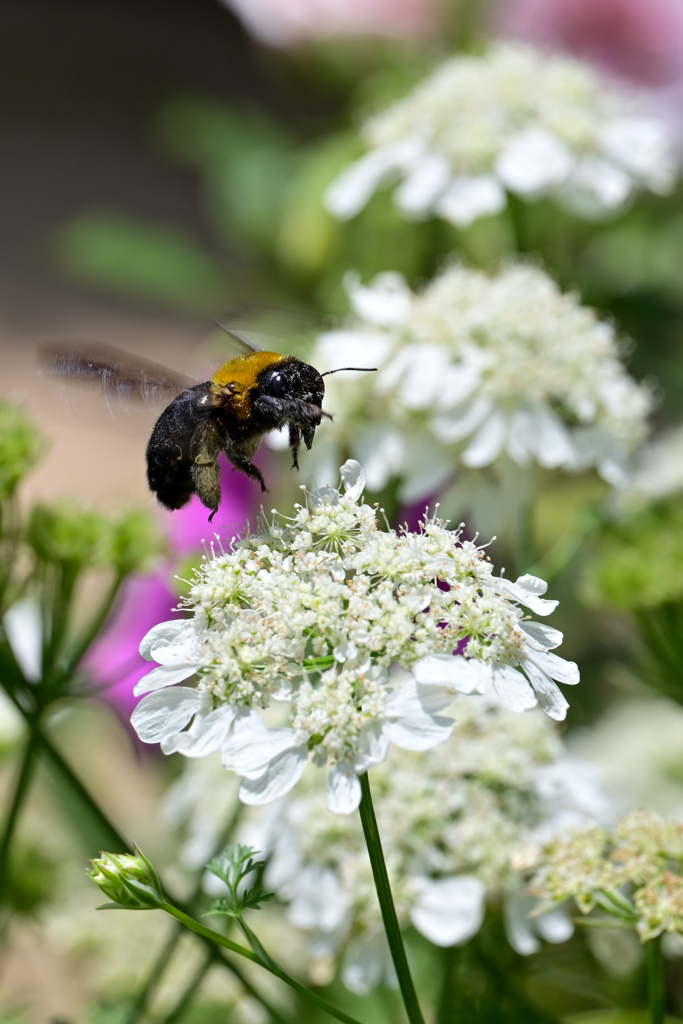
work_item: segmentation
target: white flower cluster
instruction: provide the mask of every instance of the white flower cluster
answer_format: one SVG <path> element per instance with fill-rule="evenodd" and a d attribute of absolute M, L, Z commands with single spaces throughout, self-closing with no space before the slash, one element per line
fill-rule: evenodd
<path fill-rule="evenodd" d="M 526 263 L 512 264 L 494 276 L 452 264 L 419 293 L 413 293 L 399 274 L 383 273 L 366 287 L 350 277 L 347 284 L 356 320 L 346 328 L 321 335 L 310 357 L 314 365 L 362 365 L 361 360 L 378 367 L 378 373 L 328 377 L 328 403 L 335 417 L 333 430 L 323 427 L 311 458 L 318 479 L 327 479 L 344 449 L 364 464 L 369 488 L 377 492 L 392 476 L 401 478 L 400 499 L 409 503 L 440 489 L 458 466 L 482 468 L 506 455 L 521 467 L 535 462 L 543 467 L 579 471 L 594 466 L 612 484 L 623 479 L 627 456 L 644 439 L 652 398 L 649 389 L 630 378 L 619 358 L 619 341 L 612 323 L 600 320 L 572 294 L 563 294 L 544 270 Z"/>
<path fill-rule="evenodd" d="M 671 136 L 666 124 L 646 112 L 641 98 L 572 57 L 546 54 L 525 44 L 498 43 L 482 56 L 459 56 L 445 63 L 403 100 L 367 122 L 362 133 L 369 152 L 334 180 L 326 195 L 327 208 L 342 220 L 356 215 L 380 185 L 401 180 L 393 198 L 404 213 L 417 219 L 433 212 L 463 228 L 484 215 L 497 213 L 506 207 L 506 190 L 530 201 L 551 194 L 577 214 L 591 217 L 620 208 L 640 188 L 666 194 L 673 186 L 676 172 Z"/>
<path fill-rule="evenodd" d="M 563 637 L 555 628 L 526 620 L 521 604 L 540 616 L 548 615 L 557 604 L 542 597 L 548 586 L 537 577 L 521 576 L 515 583 L 494 575 L 485 551 L 436 519 L 426 519 L 418 533 L 378 530 L 375 509 L 358 502 L 365 482 L 360 465 L 349 460 L 341 469 L 347 493 L 326 488 L 313 494 L 287 525 L 275 517 L 262 536 L 249 536 L 204 563 L 191 589 L 188 605 L 195 615 L 154 627 L 141 643 L 141 654 L 159 665 L 136 686 L 136 693 L 147 693 L 131 717 L 140 739 L 195 758 L 220 748 L 224 766 L 244 777 L 239 794 L 244 803 L 266 803 L 292 789 L 310 761 L 329 768 L 329 809 L 349 814 L 361 801 L 358 776 L 385 759 L 391 745 L 424 751 L 448 738 L 454 722 L 437 713 L 449 706 L 456 692 L 496 692 L 508 708 L 521 712 L 539 704 L 552 718 L 563 719 L 568 705 L 554 681 L 578 683 L 578 667 L 551 653 Z M 268 728 L 259 712 L 280 701 L 288 711 L 287 727 Z M 196 687 L 174 686 L 196 674 Z"/>
<path fill-rule="evenodd" d="M 515 949 L 528 955 L 539 947 L 538 935 L 551 941 L 565 941 L 573 931 L 570 921 L 560 911 L 534 920 L 525 915 L 534 903 L 522 894 L 512 862 L 534 855 L 557 829 L 593 824 L 604 811 L 603 798 L 584 765 L 566 756 L 551 723 L 539 713 L 516 717 L 488 697 L 459 697 L 456 703 L 457 723 L 449 742 L 417 755 L 395 752 L 371 774 L 379 827 L 400 924 L 413 924 L 428 940 L 440 946 L 456 945 L 472 937 L 482 925 L 486 901 L 505 899 L 508 936 Z M 325 796 L 320 779 L 311 774 L 300 789 L 273 805 L 253 811 L 243 829 L 242 840 L 270 855 L 264 883 L 289 904 L 289 923 L 312 932 L 313 973 L 344 952 L 343 977 L 349 988 L 361 993 L 391 978 L 390 962 L 361 827 L 356 817 L 334 818 L 324 813 Z"/>

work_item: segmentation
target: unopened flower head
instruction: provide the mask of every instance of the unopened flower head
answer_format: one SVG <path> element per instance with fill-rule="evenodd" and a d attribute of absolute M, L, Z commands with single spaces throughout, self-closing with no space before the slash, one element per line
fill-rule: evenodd
<path fill-rule="evenodd" d="M 597 788 L 580 775 L 584 768 L 566 756 L 549 719 L 537 712 L 522 716 L 512 714 L 488 696 L 460 696 L 455 703 L 457 722 L 450 741 L 423 753 L 392 752 L 384 764 L 372 770 L 372 785 L 382 842 L 400 922 L 404 926 L 411 924 L 435 945 L 448 946 L 464 942 L 479 930 L 487 901 L 508 900 L 508 918 L 519 893 L 512 863 L 536 847 L 560 824 L 584 822 L 591 817 L 586 792 L 597 798 Z M 360 823 L 355 815 L 342 818 L 325 815 L 323 781 L 311 773 L 293 793 L 270 807 L 253 810 L 244 826 L 244 839 L 271 855 L 264 880 L 289 906 L 290 923 L 313 932 L 312 946 L 315 960 L 344 954 L 343 977 L 351 989 L 366 990 L 381 981 L 388 958 L 381 940 L 381 920 Z M 557 915 L 541 923 L 546 935 L 567 938 L 573 929 L 565 916 Z M 509 938 L 517 945 L 534 941 L 534 924 L 521 917 L 527 933 L 521 938 L 516 920 Z"/>
<path fill-rule="evenodd" d="M 629 814 L 609 832 L 595 828 L 551 841 L 540 860 L 531 891 L 542 899 L 538 907 L 542 912 L 572 898 L 584 914 L 597 907 L 635 929 L 643 942 L 667 931 L 683 934 L 683 879 L 680 870 L 683 859 L 683 827 L 681 823 L 664 819 L 655 813 L 639 811 Z"/>
<path fill-rule="evenodd" d="M 208 559 L 196 575 L 187 604 L 194 617 L 156 626 L 143 641 L 140 652 L 160 665 L 139 682 L 136 693 L 152 692 L 137 707 L 131 720 L 144 742 L 160 742 L 164 751 L 200 756 L 220 748 L 225 767 L 245 777 L 239 793 L 245 803 L 264 803 L 288 792 L 300 778 L 309 760 L 329 770 L 329 807 L 344 814 L 357 808 L 360 798 L 358 775 L 384 760 L 392 743 L 408 749 L 426 750 L 449 737 L 453 720 L 440 714 L 459 692 L 496 691 L 508 707 L 519 712 L 540 704 L 552 718 L 563 719 L 568 705 L 554 681 L 577 683 L 577 666 L 550 653 L 563 639 L 556 629 L 527 620 L 522 605 L 539 615 L 548 615 L 557 603 L 543 598 L 547 584 L 529 575 L 514 582 L 495 576 L 484 550 L 435 518 L 426 518 L 417 533 L 378 529 L 376 510 L 360 502 L 364 479 L 360 465 L 351 461 L 342 466 L 345 494 L 328 487 L 311 494 L 289 522 L 274 514 L 260 535 L 246 537 Z M 278 702 L 289 720 L 282 728 L 267 728 L 260 713 Z M 196 687 L 173 686 L 197 674 Z"/>
<path fill-rule="evenodd" d="M 87 874 L 113 903 L 127 909 L 155 909 L 165 901 L 158 877 L 153 865 L 136 846 L 136 854 L 115 854 L 103 853 L 91 861 L 92 867 Z"/>
<path fill-rule="evenodd" d="M 391 476 L 402 478 L 401 500 L 414 501 L 441 488 L 457 467 L 482 468 L 508 456 L 514 463 L 577 471 L 594 466 L 611 483 L 622 479 L 627 456 L 643 440 L 652 399 L 649 389 L 630 378 L 620 358 L 620 343 L 612 323 L 602 321 L 572 293 L 564 294 L 542 269 L 527 263 L 512 263 L 494 276 L 453 264 L 417 294 L 411 291 L 400 274 L 382 274 L 366 287 L 349 278 L 348 287 L 355 317 L 346 328 L 320 336 L 311 358 L 323 365 L 363 359 L 379 368 L 378 374 L 332 376 L 328 385 L 329 406 L 335 413 L 334 431 L 322 430 L 312 457 L 320 480 L 341 445 L 363 463 L 371 490 L 380 490 Z"/>
<path fill-rule="evenodd" d="M 356 215 L 380 185 L 401 180 L 393 198 L 405 214 L 418 218 L 434 213 L 463 228 L 482 215 L 497 213 L 506 207 L 506 190 L 530 201 L 550 194 L 579 215 L 594 216 L 620 208 L 639 189 L 666 194 L 673 186 L 676 172 L 668 126 L 647 112 L 642 97 L 573 57 L 547 54 L 525 44 L 498 43 L 482 56 L 458 56 L 442 65 L 403 100 L 367 121 L 361 132 L 369 152 L 344 172 L 329 188 L 325 202 L 332 213 L 343 219 Z"/>

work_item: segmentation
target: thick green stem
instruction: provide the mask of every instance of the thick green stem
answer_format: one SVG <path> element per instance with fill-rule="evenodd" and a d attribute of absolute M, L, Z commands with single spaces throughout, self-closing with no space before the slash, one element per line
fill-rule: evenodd
<path fill-rule="evenodd" d="M 111 822 L 70 766 L 41 730 L 37 734 L 44 752 L 68 784 L 71 789 L 88 811 L 91 817 L 98 825 L 103 834 L 102 845 L 110 852 L 125 853 L 130 849 L 131 843 L 125 840 L 121 834 Z"/>
<path fill-rule="evenodd" d="M 6 817 L 2 838 L 0 842 L 0 899 L 4 898 L 6 889 L 9 883 L 9 875 L 8 866 L 10 846 L 21 807 L 26 793 L 30 784 L 35 764 L 35 757 L 37 741 L 35 732 L 31 732 L 25 747 L 14 790 L 13 798 Z"/>
<path fill-rule="evenodd" d="M 165 1018 L 164 1024 L 176 1024 L 181 1019 L 193 1000 L 201 984 L 213 963 L 215 959 L 215 950 L 209 948 L 203 960 L 173 1009 Z"/>
<path fill-rule="evenodd" d="M 181 926 L 176 925 L 158 957 L 144 985 L 138 994 L 126 1018 L 125 1024 L 136 1024 L 146 1011 L 149 1000 L 173 954 L 177 945 L 179 936 L 182 932 Z"/>
<path fill-rule="evenodd" d="M 257 948 L 262 951 L 263 955 L 258 955 L 254 952 L 233 942 L 223 935 L 204 926 L 187 915 L 171 904 L 165 903 L 160 907 L 188 928 L 204 938 L 231 951 L 243 956 L 267 970 L 284 982 L 295 991 L 318 1006 L 330 1015 L 346 1024 L 359 1024 L 359 1022 L 338 1010 L 321 997 L 298 982 L 290 976 L 266 953 L 256 939 Z M 240 922 L 247 935 L 250 931 Z"/>
<path fill-rule="evenodd" d="M 664 963 L 662 953 L 662 942 L 661 935 L 649 940 L 646 944 L 648 987 L 648 999 L 651 1024 L 663 1024 L 665 1016 L 665 1000 Z"/>
<path fill-rule="evenodd" d="M 118 574 L 114 580 L 104 600 L 82 635 L 75 642 L 72 647 L 67 653 L 66 659 L 65 674 L 71 674 L 101 631 L 111 611 L 123 583 L 126 578 L 125 574 Z"/>
<path fill-rule="evenodd" d="M 424 1024 L 424 1020 L 418 1001 L 408 964 L 402 937 L 392 896 L 372 800 L 368 773 L 360 776 L 362 795 L 359 811 L 387 938 L 405 1007 L 410 1024 Z"/>

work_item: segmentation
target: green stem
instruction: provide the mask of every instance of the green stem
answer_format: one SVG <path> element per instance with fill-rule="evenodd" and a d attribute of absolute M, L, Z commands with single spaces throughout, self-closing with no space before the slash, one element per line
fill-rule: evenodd
<path fill-rule="evenodd" d="M 406 1011 L 410 1024 L 424 1024 L 424 1019 L 420 1008 L 409 968 L 393 900 L 372 800 L 368 773 L 360 776 L 362 796 L 359 810 L 386 934 Z"/>
<path fill-rule="evenodd" d="M 665 1001 L 664 964 L 662 954 L 662 943 L 661 934 L 646 942 L 647 973 L 648 981 L 648 999 L 651 1024 L 663 1024 L 665 1015 Z"/>
<path fill-rule="evenodd" d="M 171 904 L 165 902 L 160 907 L 188 928 L 204 938 L 231 951 L 243 956 L 267 970 L 284 982 L 295 991 L 324 1010 L 331 1016 L 341 1021 L 345 1024 L 359 1024 L 359 1022 L 338 1010 L 321 997 L 298 982 L 290 976 L 267 954 L 263 958 L 250 950 L 233 942 L 223 935 L 204 926 L 187 915 Z M 257 947 L 263 950 L 257 939 Z M 241 923 L 246 933 L 249 930 Z"/>
<path fill-rule="evenodd" d="M 125 1024 L 135 1024 L 145 1012 L 151 995 L 161 978 L 170 960 L 177 945 L 182 929 L 179 925 L 176 925 L 158 957 L 143 987 L 138 994 L 126 1018 Z"/>
<path fill-rule="evenodd" d="M 8 811 L 0 844 L 0 897 L 4 897 L 5 891 L 9 883 L 8 864 L 10 846 L 19 814 L 24 798 L 29 786 L 35 765 L 36 739 L 35 730 L 30 735 L 26 744 L 15 786 L 12 801 Z"/>
<path fill-rule="evenodd" d="M 114 580 L 103 602 L 91 621 L 82 634 L 67 653 L 66 661 L 65 674 L 70 676 L 102 629 L 111 611 L 123 583 L 126 578 L 126 574 L 118 574 Z"/>
<path fill-rule="evenodd" d="M 125 1024 L 135 1024 L 146 1008 L 151 995 L 161 979 L 182 934 L 182 926 L 178 924 L 161 951 L 129 1014 Z M 226 826 L 222 829 L 218 839 L 213 847 L 212 856 L 218 856 L 225 847 L 236 827 L 245 805 L 238 801 Z M 195 914 L 197 904 L 202 894 L 202 882 L 204 871 L 202 867 L 192 892 L 187 901 L 188 908 Z M 247 988 L 251 995 L 261 1002 L 274 1020 L 280 1020 L 276 1012 L 258 994 Z M 229 961 L 224 959 L 222 964 L 234 973 L 246 988 L 249 984 L 243 980 Z"/>
<path fill-rule="evenodd" d="M 164 1024 L 176 1024 L 182 1017 L 190 1005 L 199 987 L 215 959 L 215 949 L 209 948 L 203 961 L 200 965 L 174 1007 L 164 1020 Z"/>
<path fill-rule="evenodd" d="M 47 737 L 40 729 L 36 734 L 45 753 L 50 760 L 88 811 L 90 815 L 96 822 L 104 835 L 102 841 L 103 847 L 111 852 L 126 853 L 130 848 L 131 844 L 125 840 L 121 834 L 111 822 L 76 774 Z"/>

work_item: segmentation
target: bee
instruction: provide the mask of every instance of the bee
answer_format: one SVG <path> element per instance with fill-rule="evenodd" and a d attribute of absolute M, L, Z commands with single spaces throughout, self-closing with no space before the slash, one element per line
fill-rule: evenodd
<path fill-rule="evenodd" d="M 163 507 L 173 511 L 185 505 L 195 493 L 214 517 L 221 502 L 220 474 L 216 458 L 223 451 L 234 468 L 260 483 L 262 492 L 267 490 L 262 473 L 252 460 L 266 433 L 287 426 L 293 468 L 298 470 L 298 453 L 302 440 L 309 451 L 321 420 L 332 416 L 321 408 L 325 390 L 323 377 L 341 370 L 370 370 L 375 368 L 346 367 L 320 374 L 314 367 L 293 356 L 262 350 L 242 335 L 224 327 L 242 353 L 218 368 L 210 380 L 202 382 L 110 346 L 70 347 L 58 345 L 41 347 L 40 360 L 41 370 L 49 375 L 99 384 L 107 400 L 133 398 L 152 403 L 171 400 L 156 421 L 146 448 L 147 479 L 149 487 Z"/>

